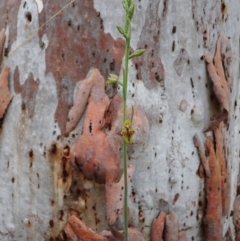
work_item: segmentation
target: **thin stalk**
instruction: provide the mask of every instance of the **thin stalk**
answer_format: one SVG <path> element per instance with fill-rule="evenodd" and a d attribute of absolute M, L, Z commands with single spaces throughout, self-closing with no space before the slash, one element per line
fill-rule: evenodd
<path fill-rule="evenodd" d="M 124 122 L 125 124 L 127 112 L 126 114 L 127 104 L 127 91 L 128 75 L 129 55 L 130 44 L 131 34 L 131 29 L 130 31 L 131 26 L 126 16 L 124 22 L 125 20 L 125 31 L 129 33 L 127 40 L 126 38 L 125 51 L 125 61 L 124 66 L 123 85 L 123 89 L 122 87 L 123 95 L 123 101 L 124 99 L 123 108 L 123 124 Z M 127 173 L 127 143 L 125 139 L 123 139 L 123 159 L 124 179 L 124 231 L 125 241 L 128 241 L 128 192 Z"/>
<path fill-rule="evenodd" d="M 128 241 L 128 185 L 127 162 L 127 144 L 132 142 L 133 137 L 134 133 L 134 129 L 132 126 L 132 121 L 134 113 L 134 108 L 132 108 L 132 115 L 131 120 L 127 118 L 127 93 L 128 73 L 129 59 L 140 56 L 144 53 L 145 49 L 137 49 L 130 55 L 131 28 L 131 22 L 134 12 L 134 0 L 122 0 L 123 6 L 125 10 L 124 27 L 117 25 L 117 28 L 120 34 L 126 39 L 125 46 L 125 55 L 123 67 L 123 81 L 119 81 L 118 77 L 112 73 L 108 79 L 107 84 L 111 84 L 118 83 L 122 85 L 123 103 L 123 123 L 122 127 L 123 143 L 123 158 L 124 180 L 124 206 L 123 210 L 124 222 L 124 241 Z"/>

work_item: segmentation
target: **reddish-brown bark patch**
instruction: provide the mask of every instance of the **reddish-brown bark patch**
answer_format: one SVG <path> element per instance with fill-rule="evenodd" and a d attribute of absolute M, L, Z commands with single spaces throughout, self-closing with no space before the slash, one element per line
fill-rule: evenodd
<path fill-rule="evenodd" d="M 226 120 L 228 121 L 229 117 L 230 105 L 231 105 L 230 100 L 230 95 L 229 86 L 231 86 L 233 79 L 229 76 L 232 76 L 231 71 L 232 73 L 231 66 L 231 61 L 232 57 L 231 56 L 231 52 L 227 51 L 227 46 L 229 45 L 228 40 L 224 33 L 221 33 L 217 42 L 217 47 L 216 52 L 213 60 L 212 60 L 210 53 L 206 53 L 205 56 L 205 60 L 207 64 L 207 69 L 210 77 L 213 83 L 213 90 L 215 95 L 223 110 L 221 114 L 219 115 L 215 115 L 212 119 L 208 127 L 205 131 L 206 132 L 215 129 L 221 121 Z M 225 52 L 229 54 L 230 53 L 228 57 L 230 61 L 229 66 L 226 65 L 226 74 L 229 78 L 229 84 L 226 79 L 223 65 L 224 63 L 225 56 Z M 214 59 L 214 65 L 213 62 Z"/>
<path fill-rule="evenodd" d="M 223 215 L 228 215 L 230 206 L 230 192 L 231 190 L 229 182 L 230 176 L 229 176 L 227 164 L 225 156 L 225 143 L 224 128 L 224 124 L 225 123 L 221 122 L 218 127 L 214 131 L 216 150 L 216 157 L 220 165 L 221 171 L 221 177 L 222 197 L 222 211 Z"/>
<path fill-rule="evenodd" d="M 83 241 L 123 241 L 123 232 L 122 230 L 118 232 L 118 231 L 111 228 L 111 232 L 105 230 L 103 231 L 99 234 L 94 231 L 86 226 L 82 221 L 75 216 L 74 217 L 73 215 L 69 217 L 67 226 L 66 226 L 64 230 L 70 240 L 74 241 L 80 239 Z M 128 240 L 131 241 L 145 241 L 145 239 L 141 233 L 137 230 L 129 227 L 128 232 L 129 235 Z"/>
<path fill-rule="evenodd" d="M 112 130 L 108 135 L 103 131 L 104 115 L 109 105 L 109 100 L 104 91 L 105 82 L 103 77 L 98 70 L 93 68 L 82 83 L 78 91 L 79 95 L 78 97 L 82 102 L 75 101 L 74 105 L 69 113 L 69 125 L 67 125 L 67 129 L 73 129 L 71 124 L 77 124 L 76 119 L 79 120 L 83 112 L 79 112 L 76 110 L 84 110 L 84 104 L 88 103 L 86 110 L 86 113 L 84 121 L 83 133 L 77 137 L 70 151 L 71 160 L 84 174 L 87 179 L 94 180 L 99 183 L 114 182 L 117 180 L 119 173 L 119 146 L 121 143 L 121 139 L 119 135 L 112 136 Z M 85 87 L 85 92 L 80 88 Z"/>
<path fill-rule="evenodd" d="M 23 110 L 27 110 L 28 116 L 30 118 L 32 118 L 34 114 L 35 106 L 35 102 L 39 84 L 39 80 L 38 79 L 35 81 L 32 73 L 30 73 L 28 77 L 25 81 L 24 84 L 21 85 L 19 79 L 19 72 L 18 67 L 16 67 L 14 73 L 14 89 L 17 94 L 20 93 L 21 93 L 22 101 L 22 108 Z"/>
<path fill-rule="evenodd" d="M 205 177 L 205 191 L 207 203 L 206 214 L 204 219 L 206 236 L 207 240 L 215 241 L 219 241 L 223 240 L 223 234 L 221 218 L 222 218 L 222 198 L 221 175 L 221 170 L 219 161 L 217 159 L 213 145 L 213 141 L 211 137 L 207 137 L 206 144 L 206 150 L 208 154 L 211 177 Z"/>
<path fill-rule="evenodd" d="M 163 210 L 158 216 L 158 217 L 153 220 L 151 232 L 151 241 L 163 241 L 163 236 L 164 226 L 165 222 L 166 214 Z"/>
<path fill-rule="evenodd" d="M 103 22 L 101 18 L 100 13 L 95 10 L 93 4 L 93 0 L 80 2 L 76 1 L 67 8 L 42 29 L 40 33 L 40 37 L 45 33 L 50 41 L 46 50 L 46 61 L 47 67 L 46 72 L 50 72 L 54 75 L 56 82 L 58 97 L 58 105 L 55 114 L 56 119 L 63 134 L 67 120 L 68 111 L 72 104 L 73 89 L 77 81 L 84 78 L 91 67 L 98 67 L 106 80 L 109 73 L 119 73 L 124 52 L 124 41 L 119 39 L 114 40 L 110 34 L 104 33 Z M 44 8 L 40 15 L 40 26 L 64 6 L 66 2 L 58 1 L 45 1 Z M 63 79 L 68 79 L 67 87 L 64 83 Z M 41 41 L 40 46 L 45 45 Z"/>
<path fill-rule="evenodd" d="M 148 8 L 145 15 L 145 23 L 140 36 L 140 41 L 136 47 L 146 49 L 145 53 L 140 57 L 132 59 L 137 70 L 137 79 L 141 79 L 144 83 L 147 88 L 152 88 L 156 87 L 159 83 L 164 81 L 164 69 L 160 56 L 159 58 L 160 47 L 159 45 L 161 28 L 160 19 L 158 15 L 159 3 L 161 1 L 150 1 Z"/>

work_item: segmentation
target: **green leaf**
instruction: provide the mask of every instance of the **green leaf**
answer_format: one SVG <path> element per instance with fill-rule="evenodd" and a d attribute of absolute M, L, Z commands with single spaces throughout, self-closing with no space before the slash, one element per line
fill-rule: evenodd
<path fill-rule="evenodd" d="M 120 34 L 122 34 L 127 40 L 127 35 L 125 31 L 121 26 L 118 25 L 116 26 Z"/>
<path fill-rule="evenodd" d="M 135 50 L 129 57 L 130 60 L 131 58 L 141 56 L 145 51 L 145 49 L 137 49 L 139 50 Z"/>

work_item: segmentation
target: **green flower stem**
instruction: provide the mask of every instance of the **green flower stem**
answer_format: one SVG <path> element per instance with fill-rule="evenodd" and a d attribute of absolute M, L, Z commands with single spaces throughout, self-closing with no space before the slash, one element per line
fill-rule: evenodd
<path fill-rule="evenodd" d="M 134 12 L 134 0 L 122 0 L 123 6 L 125 10 L 124 27 L 118 25 L 117 28 L 119 32 L 126 40 L 125 45 L 125 55 L 123 69 L 123 82 L 119 81 L 119 77 L 111 73 L 107 81 L 107 84 L 113 84 L 117 83 L 122 86 L 123 102 L 123 123 L 122 127 L 123 143 L 123 158 L 124 180 L 124 208 L 123 212 L 124 220 L 124 241 L 128 241 L 128 185 L 127 180 L 128 176 L 127 171 L 127 143 L 131 143 L 133 138 L 134 133 L 134 129 L 132 126 L 132 121 L 134 113 L 134 109 L 132 107 L 132 115 L 131 120 L 127 120 L 127 93 L 128 73 L 129 59 L 140 56 L 144 53 L 145 49 L 139 49 L 135 50 L 131 55 L 130 52 L 131 30 L 131 22 Z"/>
<path fill-rule="evenodd" d="M 131 34 L 131 25 L 126 13 L 124 24 L 125 32 L 129 34 L 128 35 L 126 39 L 125 50 L 125 59 L 123 75 L 123 86 L 122 90 L 124 103 L 123 106 L 123 122 L 124 124 L 126 120 L 127 100 L 127 91 L 128 75 L 129 55 L 130 46 Z M 125 139 L 123 137 L 123 159 L 124 179 L 124 231 L 125 241 L 128 241 L 128 193 L 127 172 L 127 143 Z"/>

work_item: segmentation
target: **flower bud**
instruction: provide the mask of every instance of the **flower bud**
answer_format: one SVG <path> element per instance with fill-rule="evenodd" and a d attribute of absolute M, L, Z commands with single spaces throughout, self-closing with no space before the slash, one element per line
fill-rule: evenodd
<path fill-rule="evenodd" d="M 107 85 L 112 84 L 113 84 L 117 83 L 119 79 L 117 75 L 111 74 L 110 74 L 109 78 L 108 78 L 106 83 Z"/>

